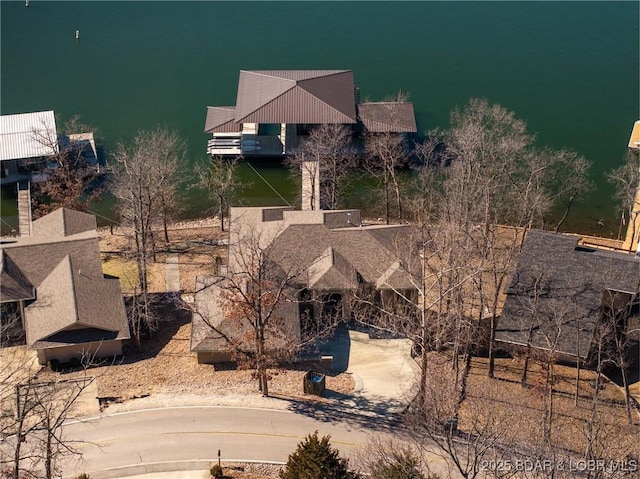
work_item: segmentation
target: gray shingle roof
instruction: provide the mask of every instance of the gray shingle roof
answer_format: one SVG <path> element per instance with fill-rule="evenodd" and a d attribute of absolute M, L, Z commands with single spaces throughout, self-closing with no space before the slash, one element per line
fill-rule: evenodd
<path fill-rule="evenodd" d="M 0 253 L 2 259 L 0 275 L 0 294 L 1 302 L 16 302 L 14 301 L 33 299 L 35 296 L 35 290 L 11 258 L 5 254 L 3 250 Z"/>
<path fill-rule="evenodd" d="M 36 292 L 35 300 L 26 304 L 24 321 L 28 344 L 32 347 L 40 347 L 52 336 L 66 330 L 101 330 L 105 332 L 103 340 L 111 338 L 115 334 L 119 340 L 130 337 L 119 280 L 105 277 L 102 270 L 94 216 L 62 208 L 34 222 L 34 236 L 18 238 L 15 242 L 2 244 L 2 253 L 7 260 L 3 262 L 3 274 L 10 274 L 10 265 L 15 265 L 28 283 L 34 287 Z M 2 300 L 12 300 L 10 295 L 2 287 Z"/>
<path fill-rule="evenodd" d="M 295 267 L 307 269 L 322 261 L 329 247 L 342 263 L 348 263 L 350 268 L 359 273 L 364 281 L 375 285 L 390 267 L 396 262 L 398 253 L 392 245 L 397 238 L 407 235 L 408 227 L 403 226 L 330 228 L 325 225 L 290 225 L 274 240 L 270 254 L 280 262 L 286 271 Z M 408 275 L 399 274 L 394 277 L 393 284 L 387 283 L 377 285 L 382 289 L 393 287 L 403 288 L 413 288 Z M 346 285 L 354 283 L 349 277 L 342 273 Z M 330 289 L 326 279 L 323 289 Z M 336 285 L 333 289 L 342 289 Z M 347 271 L 343 265 L 342 270 Z"/>
<path fill-rule="evenodd" d="M 507 290 L 507 297 L 496 333 L 496 340 L 526 346 L 529 327 L 533 327 L 532 346 L 545 350 L 553 347 L 557 352 L 576 357 L 587 358 L 595 329 L 600 318 L 602 301 L 606 290 L 622 291 L 636 293 L 640 290 L 640 259 L 628 254 L 578 247 L 576 238 L 542 231 L 530 231 L 525 240 L 518 264 Z"/>
<path fill-rule="evenodd" d="M 220 332 L 237 343 L 244 350 L 251 350 L 251 344 L 246 341 L 246 337 L 252 337 L 250 325 L 245 321 L 227 320 L 225 309 L 225 295 L 229 296 L 229 281 L 221 277 L 200 277 L 196 277 L 196 292 L 194 300 L 196 307 L 192 320 L 191 351 L 198 352 L 234 352 L 235 350 Z M 269 339 L 267 346 L 269 349 L 286 347 L 300 338 L 300 330 L 296 313 L 297 303 L 284 301 L 278 304 L 277 318 L 273 318 L 266 332 Z M 283 321 L 277 321 L 281 317 Z"/>
<path fill-rule="evenodd" d="M 415 133 L 417 129 L 413 104 L 408 102 L 369 102 L 358 104 L 358 116 L 368 131 L 375 133 L 385 132 L 394 133 Z"/>
<path fill-rule="evenodd" d="M 44 238 L 50 238 L 55 239 L 61 237 L 74 235 L 85 232 L 95 231 L 97 227 L 96 219 L 94 215 L 89 214 L 65 208 L 60 208 L 32 222 L 32 236 Z"/>

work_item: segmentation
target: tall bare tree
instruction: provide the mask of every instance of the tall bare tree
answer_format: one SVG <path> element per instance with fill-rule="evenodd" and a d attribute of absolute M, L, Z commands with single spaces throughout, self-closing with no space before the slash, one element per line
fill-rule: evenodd
<path fill-rule="evenodd" d="M 351 130 L 346 126 L 334 124 L 321 124 L 312 129 L 308 137 L 304 139 L 295 154 L 288 158 L 287 162 L 294 175 L 298 176 L 305 161 L 316 162 L 318 167 L 320 190 L 320 209 L 335 209 L 339 207 L 344 189 L 348 179 L 348 175 L 356 162 L 355 152 L 352 146 Z"/>
<path fill-rule="evenodd" d="M 526 124 L 512 113 L 499 105 L 491 105 L 486 100 L 472 99 L 465 108 L 454 110 L 451 116 L 451 128 L 444 132 L 436 131 L 421 149 L 425 162 L 424 168 L 437 171 L 430 174 L 418 173 L 417 178 L 431 180 L 432 186 L 422 185 L 416 192 L 431 191 L 430 220 L 441 229 L 457 231 L 451 237 L 455 242 L 451 247 L 477 251 L 481 263 L 473 266 L 482 270 L 483 274 L 474 276 L 476 309 L 479 320 L 488 319 L 490 326 L 489 350 L 490 360 L 489 375 L 493 376 L 494 366 L 496 320 L 500 313 L 500 297 L 524 238 L 524 231 L 543 221 L 555 202 L 563 201 L 565 209 L 564 219 L 576 198 L 588 188 L 586 160 L 571 152 L 537 148 L 534 144 L 534 137 L 527 132 Z M 497 225 L 510 225 L 516 229 L 497 228 Z"/>
<path fill-rule="evenodd" d="M 198 181 L 197 185 L 207 191 L 211 199 L 213 199 L 217 207 L 222 231 L 225 231 L 225 215 L 229 209 L 230 203 L 245 186 L 238 177 L 238 170 L 239 158 L 232 158 L 215 157 L 211 158 L 207 158 L 207 163 L 203 165 L 199 165 L 197 169 Z"/>
<path fill-rule="evenodd" d="M 623 217 L 629 217 L 628 228 L 632 228 L 632 232 L 629 248 L 632 248 L 633 243 L 638 239 L 635 236 L 638 226 L 640 211 L 638 188 L 640 188 L 640 152 L 637 150 L 629 150 L 625 158 L 625 162 L 619 167 L 608 172 L 607 175 L 608 181 L 614 186 L 615 190 L 614 197 L 617 201 L 622 211 Z"/>
<path fill-rule="evenodd" d="M 385 133 L 368 133 L 365 138 L 365 150 L 366 154 L 364 162 L 365 169 L 375 178 L 378 184 L 377 193 L 381 191 L 384 204 L 386 224 L 389 224 L 391 215 L 390 206 L 392 199 L 395 203 L 397 220 L 403 221 L 403 197 L 402 184 L 399 174 L 399 169 L 407 165 L 408 159 L 404 137 L 397 133 L 383 132 Z"/>
<path fill-rule="evenodd" d="M 129 227 L 133 237 L 140 289 L 140 295 L 134 298 L 133 331 L 140 331 L 139 325 L 143 324 L 150 330 L 156 328 L 151 309 L 147 278 L 148 266 L 155 254 L 155 247 L 153 225 L 161 220 L 166 225 L 167 213 L 175 204 L 179 182 L 178 176 L 182 172 L 185 148 L 177 134 L 162 127 L 149 132 L 142 131 L 137 134 L 130 145 L 118 144 L 114 156 L 116 163 L 113 172 L 113 192 L 117 199 L 122 222 Z M 141 347 L 139 334 L 134 333 L 138 347 Z"/>

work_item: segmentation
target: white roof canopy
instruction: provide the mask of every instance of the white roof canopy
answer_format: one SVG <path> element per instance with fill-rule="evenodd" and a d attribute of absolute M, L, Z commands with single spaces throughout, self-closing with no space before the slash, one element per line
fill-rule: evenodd
<path fill-rule="evenodd" d="M 43 111 L 39 112 L 0 116 L 0 161 L 48 156 L 58 153 L 58 145 L 54 111 Z"/>

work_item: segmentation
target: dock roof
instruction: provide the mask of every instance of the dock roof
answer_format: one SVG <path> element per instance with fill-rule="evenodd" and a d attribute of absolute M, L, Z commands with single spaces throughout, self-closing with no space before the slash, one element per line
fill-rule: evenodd
<path fill-rule="evenodd" d="M 239 80 L 235 113 L 235 122 L 240 123 L 348 124 L 356 122 L 353 72 L 349 70 L 241 70 Z"/>
<path fill-rule="evenodd" d="M 413 104 L 409 102 L 369 102 L 358 105 L 358 114 L 361 121 L 368 131 L 374 133 L 415 133 L 417 130 L 414 111 Z"/>
<path fill-rule="evenodd" d="M 35 112 L 0 116 L 0 161 L 19 159 L 34 158 L 51 155 L 57 153 L 58 147 L 55 119 L 53 111 Z"/>
<path fill-rule="evenodd" d="M 207 133 L 215 132 L 226 133 L 232 133 L 241 131 L 241 124 L 235 122 L 235 106 L 226 106 L 214 107 L 208 106 L 204 132 Z"/>

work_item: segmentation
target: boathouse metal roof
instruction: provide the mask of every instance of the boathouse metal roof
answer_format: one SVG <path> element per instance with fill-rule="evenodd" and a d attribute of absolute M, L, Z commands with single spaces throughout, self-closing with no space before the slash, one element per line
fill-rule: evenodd
<path fill-rule="evenodd" d="M 251 71 L 241 70 L 239 79 L 235 117 L 237 123 L 342 124 L 351 124 L 356 122 L 353 72 L 349 70 L 259 70 Z"/>
<path fill-rule="evenodd" d="M 359 118 L 368 131 L 374 133 L 415 133 L 417 130 L 414 111 L 413 104 L 409 102 L 370 102 L 366 103 L 361 103 L 358 107 L 358 112 Z"/>
<path fill-rule="evenodd" d="M 235 122 L 235 107 L 231 106 L 209 107 L 207 109 L 207 114 L 205 124 L 205 133 L 210 133 L 214 132 L 227 133 L 237 132 L 241 131 L 241 124 Z"/>
<path fill-rule="evenodd" d="M 57 133 L 54 114 L 53 110 L 37 112 L 0 116 L 0 161 L 31 158 L 35 158 L 52 155 L 58 151 Z"/>

